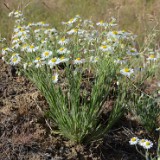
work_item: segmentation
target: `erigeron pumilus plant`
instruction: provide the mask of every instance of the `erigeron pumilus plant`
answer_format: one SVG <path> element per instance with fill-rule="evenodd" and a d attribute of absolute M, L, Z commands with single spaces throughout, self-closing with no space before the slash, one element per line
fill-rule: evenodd
<path fill-rule="evenodd" d="M 137 137 L 132 137 L 129 142 L 130 145 L 135 146 L 136 149 L 139 154 L 143 157 L 145 158 L 143 159 L 150 160 L 160 160 L 160 136 L 158 142 L 157 151 L 155 156 L 152 155 L 149 151 L 153 146 L 154 145 L 153 142 L 147 139 L 140 139 Z M 159 127 L 158 129 L 155 130 L 159 131 Z"/>
<path fill-rule="evenodd" d="M 95 24 L 90 20 L 84 20 L 78 15 L 66 22 L 61 22 L 64 26 L 62 31 L 59 31 L 54 28 L 50 28 L 50 25 L 43 22 L 33 23 L 27 24 L 22 13 L 19 11 L 9 13 L 9 16 L 15 18 L 15 24 L 11 41 L 10 46 L 2 49 L 2 59 L 7 63 L 11 65 L 18 66 L 18 69 L 28 78 L 33 82 L 42 93 L 48 102 L 50 109 L 49 116 L 57 125 L 59 129 L 59 133 L 71 140 L 78 143 L 89 142 L 101 138 L 121 116 L 124 108 L 129 103 L 130 89 L 135 89 L 131 87 L 132 81 L 142 81 L 146 74 L 148 75 L 148 69 L 140 59 L 138 58 L 142 56 L 137 50 L 134 45 L 136 36 L 125 31 L 118 31 L 115 29 L 116 25 L 116 21 L 113 17 L 110 22 L 104 22 L 102 21 Z M 114 101 L 108 121 L 103 123 L 99 120 L 106 101 Z M 158 56 L 156 52 L 153 52 L 147 56 L 146 61 L 155 65 L 158 63 Z M 137 90 L 132 91 L 134 95 Z M 142 65 L 144 69 L 141 69 L 140 65 Z"/>

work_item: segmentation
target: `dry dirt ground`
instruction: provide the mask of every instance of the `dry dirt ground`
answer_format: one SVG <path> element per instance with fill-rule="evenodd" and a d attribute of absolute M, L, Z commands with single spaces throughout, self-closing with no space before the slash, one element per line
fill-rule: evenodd
<path fill-rule="evenodd" d="M 86 146 L 74 145 L 69 141 L 58 135 L 51 134 L 51 130 L 55 128 L 54 124 L 50 122 L 50 120 L 46 118 L 44 113 L 47 111 L 48 107 L 46 102 L 43 97 L 29 81 L 22 77 L 16 75 L 15 69 L 6 65 L 0 60 L 0 126 L 0 160 L 101 160 L 144 160 L 136 151 L 134 147 L 130 146 L 128 142 L 131 137 L 136 135 L 140 137 L 147 136 L 142 127 L 135 122 L 123 117 L 113 129 L 105 136 L 104 140 L 100 143 L 96 142 L 91 144 L 90 146 Z M 153 152 L 156 150 L 153 148 Z"/>

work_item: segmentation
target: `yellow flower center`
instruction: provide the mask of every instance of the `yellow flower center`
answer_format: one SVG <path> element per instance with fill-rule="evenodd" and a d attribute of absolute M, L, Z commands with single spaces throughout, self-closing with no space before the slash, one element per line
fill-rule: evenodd
<path fill-rule="evenodd" d="M 53 77 L 52 75 L 52 80 L 55 80 L 56 78 L 55 74 Z"/>
<path fill-rule="evenodd" d="M 61 40 L 63 43 L 65 40 L 64 36 Z"/>
<path fill-rule="evenodd" d="M 17 56 L 16 58 L 15 56 L 12 61 L 15 62 L 18 60 Z"/>
<path fill-rule="evenodd" d="M 59 58 L 62 60 L 65 58 L 63 56 Z"/>
<path fill-rule="evenodd" d="M 76 60 L 80 61 L 82 59 L 80 58 L 76 58 Z"/>
<path fill-rule="evenodd" d="M 134 142 L 137 140 L 134 136 L 132 139 L 131 137 L 131 141 Z"/>
<path fill-rule="evenodd" d="M 53 62 L 56 62 L 56 58 L 52 58 L 51 61 L 51 62 L 55 63 Z"/>
<path fill-rule="evenodd" d="M 78 30 L 79 29 L 74 29 L 74 32 L 77 32 Z"/>
<path fill-rule="evenodd" d="M 24 31 L 24 28 L 20 28 L 20 31 Z"/>
<path fill-rule="evenodd" d="M 146 146 L 150 146 L 151 143 L 147 141 L 146 144 Z"/>
<path fill-rule="evenodd" d="M 125 73 L 126 72 L 130 72 L 130 69 L 128 68 L 124 68 Z"/>
<path fill-rule="evenodd" d="M 144 143 L 145 141 L 145 139 L 143 139 L 142 138 L 141 143 Z"/>
<path fill-rule="evenodd" d="M 73 22 L 74 18 L 73 18 L 69 20 L 70 23 Z"/>
<path fill-rule="evenodd" d="M 47 56 L 49 55 L 49 52 L 45 52 L 44 55 Z"/>
<path fill-rule="evenodd" d="M 65 49 L 63 48 L 58 49 L 61 51 L 62 51 Z"/>
<path fill-rule="evenodd" d="M 113 31 L 113 34 L 117 35 L 119 33 L 117 31 Z"/>
<path fill-rule="evenodd" d="M 131 49 L 130 52 L 132 52 L 132 53 L 136 51 L 133 49 Z"/>
<path fill-rule="evenodd" d="M 29 47 L 32 49 L 35 47 L 32 45 Z"/>
<path fill-rule="evenodd" d="M 148 56 L 151 58 L 155 58 L 155 55 L 151 54 L 153 55 Z"/>
<path fill-rule="evenodd" d="M 39 61 L 39 60 L 42 58 L 38 57 L 35 59 Z"/>
<path fill-rule="evenodd" d="M 13 53 L 12 56 L 15 56 L 16 54 L 17 53 Z"/>
<path fill-rule="evenodd" d="M 108 46 L 104 45 L 100 47 L 104 48 L 102 49 L 106 49 L 107 47 Z"/>

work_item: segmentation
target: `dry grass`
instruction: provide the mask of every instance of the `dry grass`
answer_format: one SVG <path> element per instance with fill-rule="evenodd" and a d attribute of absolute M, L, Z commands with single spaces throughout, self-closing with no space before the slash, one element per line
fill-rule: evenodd
<path fill-rule="evenodd" d="M 32 0 L 28 4 L 29 0 L 0 0 L 0 33 L 4 36 L 9 38 L 11 33 L 12 24 L 8 19 L 7 15 L 11 10 L 19 8 L 24 9 L 27 16 L 28 21 L 45 21 L 51 24 L 56 27 L 60 27 L 61 25 L 60 21 L 64 21 L 78 14 L 85 18 L 90 18 L 95 21 L 104 20 L 108 20 L 112 16 L 116 17 L 121 28 L 132 32 L 139 35 L 140 42 L 142 42 L 146 36 L 151 31 L 153 27 L 157 26 L 157 29 L 160 25 L 160 0 Z"/>

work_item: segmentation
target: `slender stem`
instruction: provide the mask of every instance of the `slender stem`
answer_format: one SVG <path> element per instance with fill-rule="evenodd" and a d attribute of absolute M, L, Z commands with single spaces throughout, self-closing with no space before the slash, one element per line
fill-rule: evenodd
<path fill-rule="evenodd" d="M 139 154 L 145 158 L 146 157 L 143 153 L 139 151 L 137 145 L 135 145 L 136 149 Z"/>

